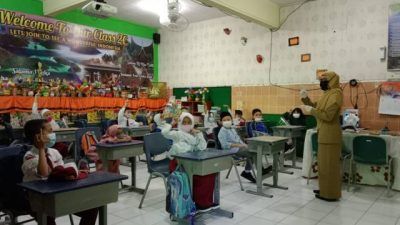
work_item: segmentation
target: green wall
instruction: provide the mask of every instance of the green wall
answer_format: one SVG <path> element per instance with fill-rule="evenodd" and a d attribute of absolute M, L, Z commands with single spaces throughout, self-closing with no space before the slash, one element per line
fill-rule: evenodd
<path fill-rule="evenodd" d="M 156 28 L 149 27 L 114 18 L 100 19 L 88 16 L 83 13 L 78 9 L 73 10 L 58 14 L 54 18 L 65 21 L 69 22 L 107 30 L 125 34 L 137 36 L 145 38 L 152 38 L 153 33 L 158 32 Z M 24 12 L 25 13 L 38 15 L 43 17 L 43 5 L 41 0 L 0 0 L 0 8 Z M 154 45 L 154 81 L 157 82 L 158 80 L 158 45 Z"/>
<path fill-rule="evenodd" d="M 222 108 L 224 106 L 222 105 L 227 105 L 231 106 L 231 91 L 232 93 L 231 87 L 208 87 L 210 94 L 211 101 L 213 106 L 218 106 Z M 184 96 L 186 96 L 187 95 L 183 92 L 189 88 L 174 88 L 173 91 L 173 95 L 178 99 L 179 99 Z M 195 90 L 199 89 L 200 88 L 196 87 Z"/>

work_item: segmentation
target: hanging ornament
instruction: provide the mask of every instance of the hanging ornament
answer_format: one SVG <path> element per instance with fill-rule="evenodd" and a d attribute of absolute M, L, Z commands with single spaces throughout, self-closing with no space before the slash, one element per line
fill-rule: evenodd
<path fill-rule="evenodd" d="M 228 28 L 224 28 L 223 30 L 226 35 L 230 35 L 231 31 L 232 30 Z"/>
<path fill-rule="evenodd" d="M 249 40 L 245 37 L 241 37 L 241 43 L 244 47 L 247 43 L 247 40 Z"/>
<path fill-rule="evenodd" d="M 262 63 L 264 58 L 263 57 L 262 55 L 258 54 L 256 57 L 257 62 L 261 64 Z"/>

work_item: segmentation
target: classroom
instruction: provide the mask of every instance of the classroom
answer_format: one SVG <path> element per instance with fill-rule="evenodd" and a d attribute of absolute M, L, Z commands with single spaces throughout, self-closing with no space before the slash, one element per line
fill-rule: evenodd
<path fill-rule="evenodd" d="M 0 225 L 165 225 L 226 225 L 400 225 L 400 1 L 396 0 L 0 0 Z"/>

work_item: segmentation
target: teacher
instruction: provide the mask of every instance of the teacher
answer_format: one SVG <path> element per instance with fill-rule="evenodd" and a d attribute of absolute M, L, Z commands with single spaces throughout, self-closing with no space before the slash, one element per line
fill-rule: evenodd
<path fill-rule="evenodd" d="M 308 96 L 306 90 L 301 90 L 300 95 L 302 102 L 307 105 L 302 106 L 303 111 L 314 116 L 317 121 L 318 147 L 318 164 L 319 190 L 314 190 L 315 197 L 327 201 L 336 201 L 340 199 L 341 195 L 341 171 L 340 165 L 342 134 L 339 118 L 343 101 L 342 91 L 339 85 L 339 76 L 334 72 L 329 71 L 322 74 L 320 80 L 320 87 L 324 92 L 318 103 L 313 103 Z"/>

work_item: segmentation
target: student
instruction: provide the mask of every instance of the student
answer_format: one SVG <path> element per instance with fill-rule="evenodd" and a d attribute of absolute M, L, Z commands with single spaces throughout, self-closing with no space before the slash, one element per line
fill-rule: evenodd
<path fill-rule="evenodd" d="M 247 133 L 249 137 L 253 137 L 256 136 L 256 132 L 258 132 L 264 134 L 269 135 L 269 133 L 265 125 L 262 121 L 262 111 L 259 109 L 257 108 L 252 110 L 252 121 L 248 124 L 247 129 Z"/>
<path fill-rule="evenodd" d="M 132 117 L 132 113 L 131 110 L 126 110 L 126 108 L 128 105 L 128 100 L 126 100 L 124 106 L 119 110 L 118 115 L 118 125 L 121 127 L 131 127 L 129 128 L 135 127 L 139 127 L 141 124 L 133 119 L 130 117 Z"/>
<path fill-rule="evenodd" d="M 48 178 L 54 167 L 64 165 L 62 157 L 56 149 L 50 148 L 54 145 L 56 138 L 55 132 L 53 133 L 51 125 L 47 120 L 41 119 L 34 119 L 36 120 L 31 120 L 26 123 L 24 129 L 25 135 L 28 141 L 33 145 L 32 149 L 25 154 L 22 167 L 23 177 L 23 181 L 26 182 L 37 180 L 43 180 Z M 81 217 L 80 225 L 95 225 L 98 212 L 98 208 L 96 208 L 76 213 L 77 216 Z M 47 219 L 47 225 L 55 225 L 55 218 L 49 217 Z M 73 178 L 67 177 L 65 179 L 71 179 Z"/>
<path fill-rule="evenodd" d="M 124 133 L 122 128 L 118 125 L 111 125 L 107 130 L 105 135 L 101 138 L 100 143 L 113 143 L 128 142 L 132 140 L 132 138 Z M 120 160 L 109 160 L 108 163 L 108 171 L 114 173 L 119 173 L 119 170 Z"/>
<path fill-rule="evenodd" d="M 150 132 L 152 133 L 161 132 L 161 129 L 163 124 L 163 120 L 162 115 L 161 113 L 157 113 L 154 117 L 152 123 L 150 123 L 149 128 L 150 128 Z"/>
<path fill-rule="evenodd" d="M 53 130 L 61 129 L 58 123 L 53 119 L 53 113 L 48 109 L 42 109 L 40 113 L 39 114 L 38 107 L 38 99 L 40 95 L 41 94 L 37 93 L 34 98 L 34 101 L 32 107 L 32 118 L 35 119 L 43 119 L 48 120 Z"/>
<path fill-rule="evenodd" d="M 303 112 L 300 108 L 295 108 L 290 112 L 286 112 L 283 116 L 284 119 L 291 125 L 305 126 L 306 124 L 306 120 L 305 116 Z"/>
<path fill-rule="evenodd" d="M 168 153 L 169 158 L 171 159 L 170 164 L 170 172 L 174 171 L 177 166 L 177 162 L 172 156 L 173 154 L 188 152 L 205 150 L 207 148 L 207 144 L 202 133 L 198 130 L 194 128 L 194 120 L 193 116 L 189 113 L 183 112 L 179 118 L 178 125 L 178 130 L 172 130 L 172 126 L 176 122 L 174 121 L 170 124 L 166 123 L 163 127 L 161 132 L 164 137 L 173 141 L 170 151 Z M 216 174 L 212 174 L 205 176 L 193 176 L 193 199 L 196 204 L 197 209 L 201 211 L 210 209 L 214 206 L 213 202 L 213 197 L 215 182 Z"/>
<path fill-rule="evenodd" d="M 213 129 L 217 127 L 219 127 L 218 126 L 214 113 L 207 111 L 204 116 L 204 126 L 206 129 L 206 133 L 208 137 L 212 139 L 213 137 Z"/>
<path fill-rule="evenodd" d="M 247 158 L 250 157 L 247 153 L 248 146 L 242 141 L 240 137 L 232 126 L 233 125 L 232 120 L 232 115 L 228 112 L 222 112 L 220 116 L 222 124 L 222 128 L 220 130 L 218 134 L 218 139 L 221 144 L 222 149 L 240 148 L 242 150 L 239 154 Z M 251 173 L 252 165 L 251 161 L 248 158 L 245 166 L 245 170 L 240 175 L 253 183 L 257 183 L 255 179 Z M 268 167 L 267 169 L 263 169 L 262 173 L 265 174 L 269 173 L 273 167 Z"/>
<path fill-rule="evenodd" d="M 234 116 L 233 123 L 235 126 L 245 126 L 246 122 L 247 121 L 243 118 L 243 114 L 242 110 L 235 110 Z M 233 113 L 231 109 L 230 109 L 228 105 L 224 105 L 228 110 L 228 112 L 232 115 Z"/>

